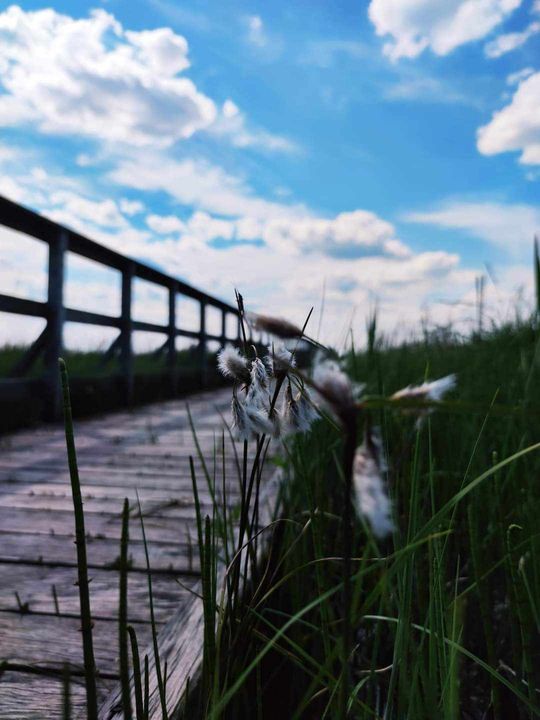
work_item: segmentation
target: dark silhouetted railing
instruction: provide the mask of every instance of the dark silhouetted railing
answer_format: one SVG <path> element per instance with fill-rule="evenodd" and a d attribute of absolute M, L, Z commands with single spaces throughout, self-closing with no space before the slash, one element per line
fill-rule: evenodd
<path fill-rule="evenodd" d="M 166 355 L 167 371 L 174 383 L 177 369 L 176 337 L 193 338 L 197 343 L 197 361 L 201 387 L 206 387 L 207 369 L 207 343 L 214 340 L 222 346 L 227 342 L 237 343 L 239 336 L 239 322 L 235 338 L 227 337 L 227 314 L 234 315 L 238 319 L 237 308 L 156 269 L 122 255 L 7 199 L 0 196 L 0 224 L 48 244 L 48 290 L 46 302 L 23 299 L 0 293 L 0 311 L 46 319 L 46 325 L 42 333 L 11 370 L 9 377 L 0 381 L 0 404 L 8 398 L 11 402 L 27 400 L 37 380 L 25 377 L 38 358 L 43 358 L 44 370 L 38 386 L 45 395 L 46 416 L 55 420 L 60 415 L 60 394 L 58 360 L 63 351 L 63 330 L 65 321 L 117 328 L 120 333 L 105 354 L 105 359 L 118 356 L 120 363 L 123 403 L 129 406 L 133 400 L 134 384 L 134 359 L 132 336 L 134 331 L 166 334 L 167 339 L 160 351 Z M 68 251 L 118 271 L 122 276 L 120 316 L 113 316 L 66 307 L 64 302 L 65 260 Z M 132 293 L 134 277 L 168 289 L 168 323 L 164 325 L 136 320 L 132 318 Z M 176 313 L 176 298 L 180 295 L 196 301 L 200 304 L 200 323 L 197 332 L 178 327 Z M 209 306 L 221 311 L 221 331 L 219 335 L 207 333 L 206 310 Z"/>

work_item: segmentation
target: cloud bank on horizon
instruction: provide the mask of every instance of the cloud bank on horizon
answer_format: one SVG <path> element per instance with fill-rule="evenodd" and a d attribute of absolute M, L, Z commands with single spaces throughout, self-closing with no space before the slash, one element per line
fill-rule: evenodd
<path fill-rule="evenodd" d="M 226 11 L 214 0 L 181 11 L 165 0 L 142 0 L 128 11 L 116 5 L 113 13 L 89 3 L 86 12 L 75 14 L 60 0 L 55 8 L 29 1 L 0 11 L 0 192 L 119 251 L 156 265 L 229 301 L 238 286 L 252 307 L 300 321 L 312 305 L 326 304 L 321 333 L 327 342 L 342 342 L 350 323 L 360 335 L 368 308 L 378 302 L 386 328 L 411 332 L 422 314 L 434 323 L 456 322 L 467 329 L 475 278 L 489 262 L 493 313 L 500 319 L 513 306 L 519 287 L 530 286 L 529 258 L 534 234 L 540 231 L 540 66 L 540 4 L 523 0 L 371 0 L 367 11 L 355 0 L 334 11 L 318 9 L 307 20 L 301 7 L 283 17 L 279 4 L 246 15 L 243 3 L 233 1 Z M 0 291 L 41 298 L 45 255 L 16 234 L 0 229 Z M 118 305 L 119 284 L 111 273 L 70 258 L 68 303 L 112 309 Z M 28 341 L 37 328 L 0 316 L 0 342 Z M 154 320 L 164 311 L 158 290 L 142 285 L 137 290 L 141 311 Z M 70 329 L 74 344 L 102 342 L 102 335 Z M 184 310 L 186 321 L 194 320 L 193 310 Z"/>

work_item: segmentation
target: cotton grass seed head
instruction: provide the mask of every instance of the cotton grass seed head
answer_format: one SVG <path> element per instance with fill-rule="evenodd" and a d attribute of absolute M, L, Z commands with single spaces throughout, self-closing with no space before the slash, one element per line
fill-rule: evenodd
<path fill-rule="evenodd" d="M 284 428 L 283 425 L 283 420 L 279 413 L 275 405 L 270 409 L 269 415 L 269 419 L 271 423 L 272 427 L 272 437 L 277 440 L 282 434 Z"/>
<path fill-rule="evenodd" d="M 268 374 L 267 369 L 265 365 L 259 358 L 256 358 L 252 361 L 250 373 L 251 379 L 251 384 L 256 385 L 262 390 L 268 390 Z"/>
<path fill-rule="evenodd" d="M 284 431 L 290 434 L 302 431 L 302 421 L 298 404 L 297 399 L 290 383 L 288 383 L 283 398 L 283 403 L 282 420 Z"/>
<path fill-rule="evenodd" d="M 307 432 L 310 428 L 313 422 L 319 418 L 319 413 L 310 396 L 305 386 L 301 391 L 297 400 L 299 419 L 299 428 L 301 432 Z"/>
<path fill-rule="evenodd" d="M 232 346 L 228 346 L 219 352 L 217 360 L 218 364 L 218 368 L 222 374 L 226 377 L 248 385 L 251 379 L 247 359 L 240 353 L 238 349 Z"/>
<path fill-rule="evenodd" d="M 247 440 L 251 439 L 253 432 L 250 421 L 244 404 L 237 396 L 234 392 L 231 405 L 231 412 L 233 432 L 237 440 Z"/>
<path fill-rule="evenodd" d="M 270 403 L 269 386 L 269 377 L 265 365 L 259 358 L 255 358 L 251 364 L 250 375 L 250 382 L 247 394 L 247 403 L 254 407 L 268 412 Z"/>
<path fill-rule="evenodd" d="M 248 397 L 244 400 L 240 399 L 234 391 L 231 407 L 232 426 L 234 434 L 237 440 L 250 440 L 257 434 L 273 435 L 275 431 L 275 424 L 270 420 L 266 411 L 249 402 Z"/>
<path fill-rule="evenodd" d="M 251 404 L 245 403 L 245 410 L 250 426 L 252 434 L 269 435 L 273 435 L 275 428 L 273 423 L 265 411 Z"/>
<path fill-rule="evenodd" d="M 273 344 L 268 346 L 268 354 L 264 359 L 271 375 L 276 378 L 284 377 L 296 364 L 292 352 L 287 349 L 284 344 L 274 345 Z"/>
<path fill-rule="evenodd" d="M 381 538 L 391 533 L 394 527 L 391 515 L 391 503 L 387 494 L 383 474 L 387 471 L 379 431 L 368 429 L 362 444 L 357 450 L 354 461 L 353 472 L 354 501 L 358 515 L 365 518 L 369 523 L 375 536 Z"/>
<path fill-rule="evenodd" d="M 271 316 L 249 313 L 246 318 L 251 327 L 258 331 L 265 332 L 283 339 L 298 339 L 303 337 L 303 333 L 301 329 L 292 323 L 284 319 Z"/>
<path fill-rule="evenodd" d="M 324 360 L 316 363 L 314 370 L 313 381 L 315 387 L 320 394 L 326 401 L 330 403 L 334 410 L 339 414 L 352 408 L 354 404 L 353 386 L 347 375 L 342 371 L 337 362 L 330 360 Z"/>
<path fill-rule="evenodd" d="M 287 419 L 287 425 L 291 432 L 307 432 L 318 417 L 319 415 L 308 392 L 305 387 L 299 390 L 296 394 L 289 383 L 285 395 L 285 399 L 283 412 Z"/>
<path fill-rule="evenodd" d="M 306 389 L 304 388 L 296 392 L 291 383 L 288 383 L 283 398 L 282 423 L 284 431 L 291 434 L 299 432 L 303 433 L 308 431 L 313 423 L 319 416 L 312 402 Z"/>
<path fill-rule="evenodd" d="M 455 387 L 457 379 L 455 373 L 433 381 L 428 381 L 416 386 L 409 386 L 398 391 L 391 396 L 391 400 L 404 402 L 417 400 L 425 402 L 428 401 L 437 402 L 441 401 L 444 395 Z M 418 430 L 421 427 L 426 417 L 433 412 L 433 408 L 415 408 L 403 408 L 404 414 L 417 415 L 416 426 Z"/>
<path fill-rule="evenodd" d="M 457 379 L 455 373 L 433 381 L 428 381 L 416 386 L 408 386 L 398 391 L 391 396 L 391 400 L 398 400 L 417 399 L 433 401 L 437 402 L 441 400 L 444 395 L 455 388 Z"/>

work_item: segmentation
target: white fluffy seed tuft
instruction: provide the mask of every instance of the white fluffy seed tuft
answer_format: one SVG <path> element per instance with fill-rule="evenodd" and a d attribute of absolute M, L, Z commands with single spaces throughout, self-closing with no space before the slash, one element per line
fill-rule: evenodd
<path fill-rule="evenodd" d="M 353 469 L 353 483 L 357 513 L 368 521 L 375 536 L 382 538 L 391 533 L 394 527 L 391 515 L 391 503 L 387 494 L 383 474 L 387 471 L 379 432 L 375 429 L 367 432 L 363 442 L 356 452 Z"/>
<path fill-rule="evenodd" d="M 268 348 L 268 354 L 264 359 L 271 375 L 277 378 L 286 375 L 296 364 L 292 352 L 287 349 L 284 345 L 270 345 Z"/>
<path fill-rule="evenodd" d="M 250 383 L 250 375 L 247 361 L 245 357 L 240 353 L 238 349 L 232 346 L 228 346 L 219 352 L 217 360 L 218 364 L 218 368 L 225 377 L 230 378 L 238 382 L 246 383 Z"/>
<path fill-rule="evenodd" d="M 253 430 L 244 403 L 238 398 L 235 392 L 232 399 L 231 410 L 232 424 L 233 432 L 237 440 L 250 440 L 253 434 Z"/>
<path fill-rule="evenodd" d="M 428 400 L 437 402 L 441 400 L 444 395 L 455 388 L 457 379 L 455 373 L 433 381 L 428 381 L 416 386 L 408 386 L 398 391 L 391 396 L 391 400 L 418 399 Z"/>
<path fill-rule="evenodd" d="M 342 371 L 337 362 L 330 360 L 324 360 L 317 363 L 315 366 L 313 378 L 315 387 L 323 397 L 337 409 L 342 408 L 349 408 L 354 404 L 353 387 L 351 382 L 347 375 Z"/>

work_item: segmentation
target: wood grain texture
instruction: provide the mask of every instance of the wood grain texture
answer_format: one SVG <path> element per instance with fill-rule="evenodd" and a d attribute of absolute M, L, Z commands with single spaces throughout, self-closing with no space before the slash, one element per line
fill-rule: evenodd
<path fill-rule="evenodd" d="M 69 536 L 49 535 L 44 543 L 37 533 L 7 532 L 0 533 L 0 563 L 70 567 L 76 566 L 76 549 L 74 543 L 67 539 Z M 182 542 L 178 541 L 169 543 L 154 542 L 148 547 L 151 567 L 154 573 L 173 573 L 179 575 L 188 571 L 189 574 L 198 571 L 199 565 L 198 554 L 192 542 Z M 87 555 L 90 569 L 116 566 L 119 556 L 119 544 L 117 539 L 103 538 L 94 538 L 87 542 Z M 137 540 L 130 540 L 129 555 L 132 572 L 146 572 L 146 566 L 143 543 Z"/>
<path fill-rule="evenodd" d="M 149 548 L 156 615 L 162 652 L 169 659 L 171 703 L 178 701 L 187 676 L 195 674 L 200 657 L 202 618 L 198 601 L 188 588 L 198 588 L 198 553 L 193 546 L 197 535 L 188 456 L 195 455 L 200 496 L 204 506 L 210 508 L 211 498 L 191 432 L 185 401 L 174 401 L 77 423 L 75 428 L 85 513 L 96 662 L 101 675 L 98 689 L 108 714 L 114 705 L 117 664 L 118 561 L 123 497 L 128 497 L 131 505 L 128 587 L 128 610 L 143 656 L 150 640 L 147 577 L 137 501 L 139 493 Z M 72 693 L 73 718 L 84 717 L 84 690 L 80 676 L 82 656 L 73 515 L 63 431 L 59 425 L 28 430 L 0 439 L 0 662 L 7 661 L 10 669 L 0 674 L 0 719 L 61 718 L 61 669 L 67 661 L 73 674 Z M 235 457 L 228 441 L 225 459 L 219 454 L 223 427 L 221 413 L 228 414 L 230 390 L 198 394 L 189 400 L 202 451 L 208 459 L 207 471 L 220 482 L 224 463 L 227 470 L 227 501 L 234 504 L 239 490 Z M 156 699 L 152 685 L 153 708 Z"/>
<path fill-rule="evenodd" d="M 55 614 L 55 604 L 52 587 L 55 588 L 59 610 L 62 615 L 77 616 L 79 611 L 79 599 L 76 567 L 52 567 L 0 564 L 0 611 L 17 611 L 18 607 L 15 591 L 17 592 L 21 603 L 27 605 L 29 612 L 41 614 Z M 91 596 L 92 618 L 113 619 L 117 618 L 119 573 L 115 570 L 90 569 L 89 574 Z M 153 592 L 158 610 L 158 620 L 165 620 L 171 612 L 184 605 L 189 594 L 177 581 L 188 587 L 194 585 L 194 578 L 183 575 L 156 575 L 153 579 Z M 145 574 L 130 572 L 128 579 L 130 621 L 148 622 L 150 618 L 149 612 L 147 578 Z"/>
<path fill-rule="evenodd" d="M 192 685 L 198 681 L 202 665 L 203 655 L 204 625 L 203 604 L 199 598 L 192 597 L 185 607 L 177 610 L 160 631 L 158 638 L 160 660 L 162 667 L 167 663 L 168 670 L 167 689 L 167 708 L 169 714 L 176 712 L 180 707 L 188 682 Z M 268 527 L 275 517 L 280 479 L 280 472 L 276 471 L 266 481 L 261 492 L 260 505 L 260 527 Z M 150 659 L 150 685 L 149 714 L 150 720 L 161 720 L 162 714 L 153 650 L 149 646 L 146 651 Z M 120 702 L 120 688 L 116 687 L 100 709 L 100 720 L 123 720 Z M 269 530 L 261 534 L 258 549 L 259 558 L 263 556 L 272 534 Z M 218 568 L 217 577 L 217 587 L 221 588 L 225 579 L 225 567 L 222 563 Z M 195 588 L 200 594 L 202 587 L 200 582 Z"/>
<path fill-rule="evenodd" d="M 61 677 L 37 675 L 31 673 L 7 671 L 2 677 L 0 684 L 0 720 L 61 720 L 63 704 L 63 683 Z M 78 677 L 72 677 L 70 683 L 71 710 L 74 717 L 84 717 L 86 698 L 83 678 Z M 115 680 L 102 680 L 99 689 L 98 700 L 102 701 L 114 684 Z"/>

